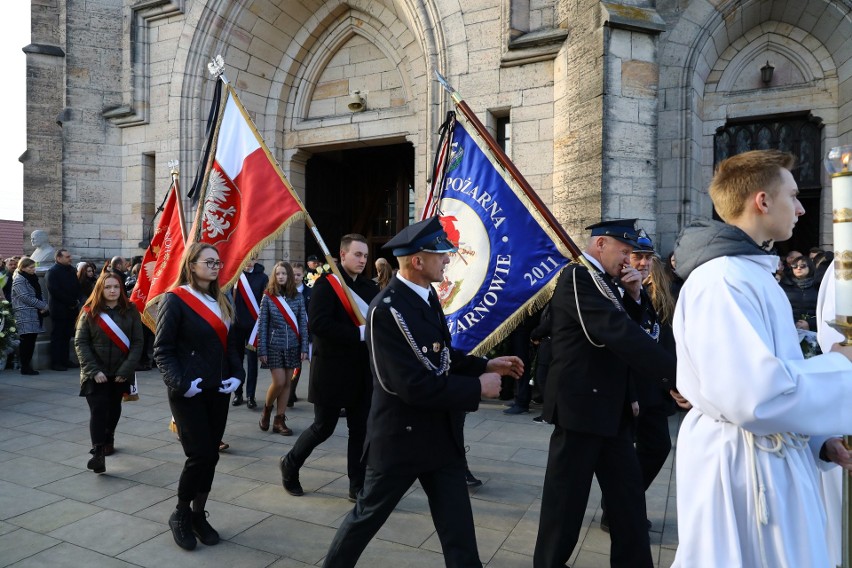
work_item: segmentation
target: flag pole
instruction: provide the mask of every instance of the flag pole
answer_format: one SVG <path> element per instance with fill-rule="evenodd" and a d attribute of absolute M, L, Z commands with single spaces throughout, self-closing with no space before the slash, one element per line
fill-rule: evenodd
<path fill-rule="evenodd" d="M 223 82 L 229 98 L 231 97 L 272 165 L 284 185 L 300 208 L 304 216 L 304 220 L 324 254 L 326 261 L 332 272 L 340 282 L 348 300 L 352 306 L 357 306 L 352 294 L 319 231 L 298 194 L 294 190 L 284 174 L 282 168 L 262 137 L 253 121 L 240 100 L 237 94 L 224 75 L 224 62 L 221 55 L 217 55 L 208 65 L 209 72 Z M 203 187 L 205 194 L 208 181 L 209 172 L 215 159 L 219 128 L 217 123 L 215 136 L 212 143 L 204 180 Z M 202 224 L 201 214 L 204 204 L 204 197 L 202 193 L 197 211 L 193 238 L 199 238 Z M 363 325 L 365 320 L 359 309 L 353 309 L 359 324 Z M 227 102 L 227 97 L 221 107 L 217 121 L 221 122 Z"/>
<path fill-rule="evenodd" d="M 541 200 L 539 196 L 493 138 L 469 106 L 460 95 L 436 69 L 435 74 L 439 83 L 448 91 L 456 107 L 474 128 L 479 136 L 485 141 L 494 156 L 503 168 L 509 173 L 550 227 L 556 234 L 568 250 L 572 258 L 591 269 L 591 265 L 587 261 L 578 247 L 552 213 Z"/>

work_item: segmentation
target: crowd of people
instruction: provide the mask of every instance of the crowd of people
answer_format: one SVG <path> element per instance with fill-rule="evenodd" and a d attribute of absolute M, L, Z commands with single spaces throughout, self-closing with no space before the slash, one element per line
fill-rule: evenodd
<path fill-rule="evenodd" d="M 696 567 L 830 566 L 837 560 L 839 504 L 819 473 L 835 464 L 852 471 L 852 453 L 837 434 L 852 431 L 851 414 L 836 411 L 836 405 L 852 398 L 852 350 L 825 333 L 833 280 L 830 252 L 812 248 L 807 255 L 792 251 L 781 261 L 772 246 L 787 239 L 803 211 L 791 173 L 791 155 L 773 151 L 747 152 L 721 162 L 709 194 L 723 222 L 697 220 L 683 231 L 673 254 L 663 261 L 647 235 L 630 218 L 593 223 L 582 257 L 562 271 L 550 302 L 504 343 L 509 354 L 483 360 L 455 350 L 434 289 L 454 248 L 436 217 L 408 226 L 385 245 L 400 266 L 378 259 L 375 280 L 364 275 L 369 258 L 367 238 L 353 233 L 341 238 L 338 274 L 320 273 L 316 256 L 303 263 L 276 262 L 269 273 L 253 259 L 246 263 L 232 291 L 224 293 L 218 278 L 223 265 L 215 246 L 193 243 L 183 256 L 179 283 L 161 300 L 152 353 L 167 388 L 168 400 L 186 460 L 178 481 L 176 506 L 168 521 L 176 545 L 187 550 L 220 542 L 205 510 L 231 406 L 257 410 L 258 366 L 271 371 L 258 422 L 261 431 L 293 436 L 285 420 L 304 361 L 311 359 L 308 396 L 315 418 L 278 462 L 283 489 L 293 497 L 305 495 L 299 472 L 313 451 L 331 436 L 341 416 L 348 426 L 347 472 L 352 509 L 341 523 L 325 557 L 325 567 L 352 567 L 415 480 L 424 488 L 447 566 L 480 567 L 468 487 L 477 483 L 467 466 L 463 430 L 465 413 L 475 411 L 483 398 L 497 398 L 508 380 L 515 387 L 507 415 L 530 411 L 530 377 L 539 389 L 543 413 L 534 420 L 552 427 L 533 562 L 535 568 L 565 567 L 580 537 L 593 477 L 602 488 L 601 527 L 611 535 L 610 566 L 652 567 L 645 494 L 671 452 L 670 415 L 684 409 L 677 463 L 679 545 L 674 565 Z M 100 273 L 89 262 L 72 269 L 69 251 L 60 248 L 46 277 L 47 302 L 30 258 L 15 259 L 10 291 L 19 324 L 21 373 L 32 374 L 32 347 L 48 313 L 52 319 L 51 362 L 56 371 L 71 367 L 67 345 L 72 335 L 80 370 L 80 394 L 89 404 L 92 451 L 87 468 L 102 474 L 113 451 L 122 402 L 146 353 L 145 331 L 135 307 L 126 297 L 139 269 L 126 275 L 124 259 L 114 257 Z M 823 354 L 805 357 L 799 335 L 820 332 Z"/>

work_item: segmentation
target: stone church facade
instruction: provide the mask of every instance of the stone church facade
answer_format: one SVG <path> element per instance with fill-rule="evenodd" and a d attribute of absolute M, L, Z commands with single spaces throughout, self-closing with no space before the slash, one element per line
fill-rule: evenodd
<path fill-rule="evenodd" d="M 334 250 L 335 237 L 354 229 L 367 234 L 377 247 L 421 209 L 439 127 L 452 104 L 433 74 L 441 71 L 506 148 L 509 156 L 576 241 L 582 239 L 584 226 L 602 218 L 635 217 L 668 253 L 680 229 L 693 218 L 713 215 L 706 189 L 716 160 L 750 148 L 780 147 L 797 153 L 802 165 L 797 174 L 809 216 L 794 236 L 795 247 L 831 245 L 829 181 L 820 164 L 829 147 L 852 142 L 852 0 L 330 0 L 32 0 L 32 43 L 26 46 L 28 149 L 24 156 L 24 230 L 48 229 L 53 244 L 69 247 L 76 256 L 94 259 L 142 254 L 155 212 L 169 185 L 168 161 L 180 160 L 182 188 L 191 186 L 200 156 L 213 89 L 206 63 L 217 54 L 224 56 L 227 75 L 273 153 Z M 300 259 L 316 249 L 301 226 L 292 226 L 263 258 Z M 366 107 L 353 113 L 348 105 L 360 96 Z"/>

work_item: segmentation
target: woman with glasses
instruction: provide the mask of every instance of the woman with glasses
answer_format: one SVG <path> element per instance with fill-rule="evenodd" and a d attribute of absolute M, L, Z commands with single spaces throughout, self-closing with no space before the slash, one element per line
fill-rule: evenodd
<path fill-rule="evenodd" d="M 105 457 L 114 453 L 114 434 L 121 415 L 122 397 L 130 392 L 130 384 L 134 376 L 136 365 L 142 352 L 143 342 L 141 318 L 134 304 L 130 303 L 123 291 L 123 284 L 117 275 L 108 273 L 101 276 L 96 282 L 92 292 L 85 302 L 77 322 L 74 344 L 80 364 L 81 396 L 85 396 L 90 409 L 90 433 L 94 456 L 88 461 L 87 468 L 97 473 L 103 473 L 105 469 Z"/>
<path fill-rule="evenodd" d="M 168 388 L 168 399 L 182 445 L 187 458 L 178 484 L 178 503 L 168 522 L 176 544 L 187 551 L 196 548 L 196 535 L 203 544 L 214 545 L 219 542 L 219 535 L 207 521 L 205 507 L 219 457 L 219 447 L 226 425 L 230 396 L 245 378 L 238 352 L 236 334 L 232 332 L 233 309 L 220 288 L 219 273 L 223 266 L 216 248 L 204 243 L 193 243 L 185 253 L 177 286 L 167 293 L 160 304 L 154 346 L 154 357 Z"/>
<path fill-rule="evenodd" d="M 813 262 L 808 258 L 801 256 L 791 261 L 790 265 L 791 277 L 782 279 L 781 284 L 791 304 L 793 318 L 796 323 L 796 327 L 804 330 L 817 331 L 816 308 L 818 293 L 818 286 L 815 278 Z"/>

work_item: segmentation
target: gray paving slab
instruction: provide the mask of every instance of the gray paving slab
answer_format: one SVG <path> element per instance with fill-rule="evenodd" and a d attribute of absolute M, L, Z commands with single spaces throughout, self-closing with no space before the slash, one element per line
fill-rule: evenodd
<path fill-rule="evenodd" d="M 7 566 L 58 544 L 60 541 L 40 533 L 21 528 L 0 536 L 0 567 Z"/>
<path fill-rule="evenodd" d="M 32 381 L 17 374 L 0 373 L 0 566 L 198 566 L 300 568 L 321 564 L 336 529 L 351 510 L 346 472 L 347 422 L 340 419 L 332 437 L 313 452 L 300 475 L 307 494 L 296 499 L 281 488 L 278 461 L 297 439 L 259 431 L 259 412 L 240 407 L 231 408 L 225 437 L 232 447 L 222 454 L 207 507 L 211 522 L 224 539 L 220 545 L 185 552 L 175 546 L 166 522 L 176 503 L 175 491 L 185 458 L 179 442 L 167 428 L 170 411 L 158 372 L 141 373 L 142 400 L 124 405 L 116 437 L 117 453 L 107 458 L 107 474 L 96 475 L 84 468 L 89 457 L 88 409 L 71 374 L 46 371 Z M 537 531 L 550 428 L 530 422 L 536 412 L 514 416 L 503 415 L 503 403 L 485 401 L 478 412 L 467 415 L 465 430 L 470 468 L 484 484 L 470 491 L 480 555 L 486 566 L 498 568 L 530 567 Z M 416 481 L 366 550 L 358 566 L 383 567 L 439 567 L 445 565 L 423 488 Z M 659 568 L 671 565 L 677 544 L 675 489 L 671 457 L 647 494 L 648 516 L 654 523 L 652 553 Z M 579 543 L 570 560 L 574 568 L 608 566 L 609 536 L 599 529 L 599 487 L 593 482 Z M 303 400 L 287 411 L 288 423 L 298 434 L 311 424 L 314 407 Z M 268 377 L 261 377 L 258 394 L 268 385 Z M 307 381 L 299 393 L 306 395 Z"/>
<path fill-rule="evenodd" d="M 46 567 L 57 568 L 75 568 L 86 567 L 109 568 L 132 568 L 136 565 L 78 546 L 64 542 L 24 559 L 12 565 L 13 568 L 42 568 Z"/>
<path fill-rule="evenodd" d="M 70 499 L 64 499 L 9 519 L 8 522 L 35 532 L 48 533 L 71 523 L 98 513 L 101 509 L 95 506 Z"/>

